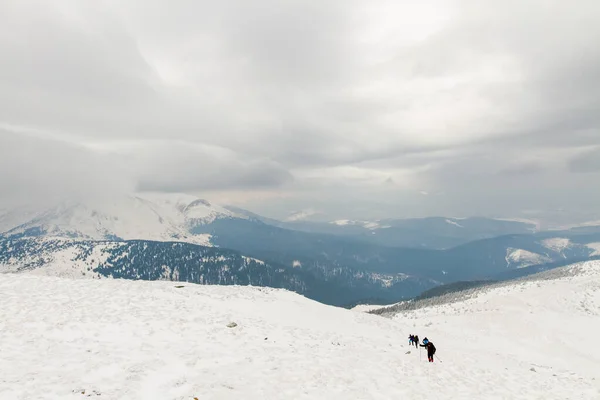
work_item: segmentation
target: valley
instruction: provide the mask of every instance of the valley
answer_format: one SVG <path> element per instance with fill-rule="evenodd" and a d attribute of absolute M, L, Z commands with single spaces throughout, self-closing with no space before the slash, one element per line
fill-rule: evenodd
<path fill-rule="evenodd" d="M 38 211 L 16 209 L 4 212 L 0 217 L 0 271 L 99 279 L 110 278 L 181 281 L 203 284 L 246 285 L 285 288 L 326 304 L 348 306 L 369 301 L 387 304 L 414 297 L 431 288 L 459 281 L 502 280 L 597 257 L 600 229 L 592 227 L 562 231 L 521 232 L 532 228 L 525 223 L 477 218 L 458 220 L 429 218 L 421 220 L 388 221 L 383 224 L 369 225 L 337 221 L 329 226 L 368 229 L 372 234 L 308 232 L 306 228 L 291 229 L 303 222 L 277 222 L 237 208 L 220 206 L 190 195 L 145 193 L 82 203 L 66 203 Z M 406 229 L 402 235 L 440 233 L 439 224 L 447 228 L 444 234 L 463 240 L 468 237 L 487 237 L 446 249 L 384 245 L 372 238 L 393 228 Z"/>

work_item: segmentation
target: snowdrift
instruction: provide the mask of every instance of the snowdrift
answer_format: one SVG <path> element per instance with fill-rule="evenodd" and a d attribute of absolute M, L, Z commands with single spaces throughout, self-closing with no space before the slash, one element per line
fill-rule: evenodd
<path fill-rule="evenodd" d="M 464 300 L 383 317 L 323 305 L 284 290 L 231 286 L 203 286 L 184 283 L 113 280 L 75 280 L 29 275 L 0 274 L 0 399 L 12 399 L 232 399 L 600 399 L 600 351 L 594 341 L 600 332 L 600 262 L 581 265 L 556 279 L 532 280 L 485 291 Z M 417 349 L 408 347 L 407 337 L 411 332 L 430 339 L 437 346 L 439 359 L 431 365 Z"/>

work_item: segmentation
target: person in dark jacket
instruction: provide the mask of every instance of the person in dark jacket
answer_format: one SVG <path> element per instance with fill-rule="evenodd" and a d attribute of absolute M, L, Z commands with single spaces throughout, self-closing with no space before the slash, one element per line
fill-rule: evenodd
<path fill-rule="evenodd" d="M 436 351 L 436 349 L 432 342 L 431 342 L 426 338 L 424 338 L 421 347 L 425 347 L 427 350 L 428 358 L 429 362 L 433 362 L 434 360 L 434 355 Z"/>
<path fill-rule="evenodd" d="M 414 337 L 411 333 L 408 338 L 409 340 L 409 344 L 411 347 L 414 342 Z"/>
<path fill-rule="evenodd" d="M 415 335 L 414 338 L 415 347 L 417 348 L 419 345 L 419 339 L 418 335 Z"/>

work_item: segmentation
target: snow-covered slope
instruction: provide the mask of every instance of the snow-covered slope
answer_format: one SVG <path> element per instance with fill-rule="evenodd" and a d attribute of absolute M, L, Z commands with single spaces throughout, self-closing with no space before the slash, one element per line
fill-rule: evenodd
<path fill-rule="evenodd" d="M 193 235 L 190 230 L 195 226 L 212 222 L 218 218 L 246 218 L 219 206 L 213 205 L 204 200 L 192 196 L 179 194 L 162 194 L 147 193 L 143 194 L 113 198 L 109 202 L 105 199 L 94 201 L 67 203 L 45 210 L 36 212 L 13 211 L 7 212 L 0 216 L 0 232 L 8 236 L 32 233 L 49 237 L 89 239 L 88 240 L 120 239 L 127 240 L 138 239 L 164 241 L 179 241 L 205 245 L 210 245 L 210 237 L 206 235 Z"/>
<path fill-rule="evenodd" d="M 464 228 L 464 226 L 460 225 L 460 223 L 455 220 L 447 219 L 444 221 L 449 224 L 460 228 Z"/>
<path fill-rule="evenodd" d="M 507 268 L 522 268 L 530 266 L 549 263 L 576 258 L 584 258 L 596 256 L 596 243 L 579 243 L 564 237 L 551 237 L 528 243 L 528 249 L 508 247 L 506 250 L 506 257 L 505 257 Z"/>
<path fill-rule="evenodd" d="M 522 268 L 533 265 L 537 265 L 547 263 L 552 261 L 552 259 L 546 256 L 522 249 L 507 248 L 506 256 L 507 268 L 511 268 L 514 267 L 518 268 Z"/>
<path fill-rule="evenodd" d="M 571 246 L 571 242 L 569 238 L 565 238 L 555 237 L 557 238 L 552 238 L 546 239 L 542 241 L 543 246 L 555 252 L 560 253 L 567 249 Z"/>
<path fill-rule="evenodd" d="M 594 252 L 590 255 L 595 256 L 600 256 L 600 243 L 596 242 L 597 243 L 591 243 L 587 244 L 587 247 L 591 249 Z"/>
<path fill-rule="evenodd" d="M 463 398 L 574 399 L 578 398 L 593 399 L 600 398 L 600 348 L 589 343 L 600 334 L 600 261 L 590 261 L 546 272 L 520 280 L 467 291 L 465 295 L 451 294 L 439 299 L 426 300 L 430 305 L 423 308 L 391 314 L 393 321 L 405 326 L 411 326 L 411 332 L 426 336 L 435 343 L 442 363 L 439 367 L 447 373 L 446 368 L 462 365 L 465 375 L 458 385 L 450 385 L 439 374 L 433 389 L 443 392 L 442 398 Z M 471 392 L 463 387 L 468 381 Z M 508 390 L 502 394 L 502 387 Z M 516 373 L 523 375 L 517 379 Z"/>
<path fill-rule="evenodd" d="M 418 310 L 388 318 L 326 306 L 283 290 L 243 287 L 215 287 L 163 282 L 71 280 L 33 276 L 0 274 L 0 342 L 3 346 L 0 361 L 0 398 L 17 399 L 143 399 L 361 399 L 600 399 L 600 349 L 592 342 L 600 333 L 600 263 L 587 263 L 578 270 L 579 275 L 553 280 L 527 282 L 492 290 L 464 302 Z M 418 349 L 408 347 L 406 338 L 411 332 L 433 340 L 438 350 L 436 363 L 427 363 Z"/>
<path fill-rule="evenodd" d="M 331 221 L 330 224 L 338 226 L 358 226 L 369 230 L 382 229 L 389 227 L 390 226 L 381 226 L 379 222 L 375 221 L 361 221 L 353 220 L 344 219 L 340 220 Z"/>

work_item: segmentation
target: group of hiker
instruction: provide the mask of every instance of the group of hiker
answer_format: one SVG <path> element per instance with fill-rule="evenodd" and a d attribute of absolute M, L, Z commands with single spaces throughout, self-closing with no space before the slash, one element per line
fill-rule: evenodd
<path fill-rule="evenodd" d="M 414 345 L 416 347 L 424 347 L 427 349 L 428 361 L 433 363 L 434 359 L 434 355 L 436 351 L 436 349 L 434 345 L 431 341 L 429 341 L 427 337 L 424 338 L 422 344 L 419 343 L 419 339 L 418 335 L 414 335 L 410 334 L 408 338 L 409 338 L 409 344 L 410 346 Z"/>

